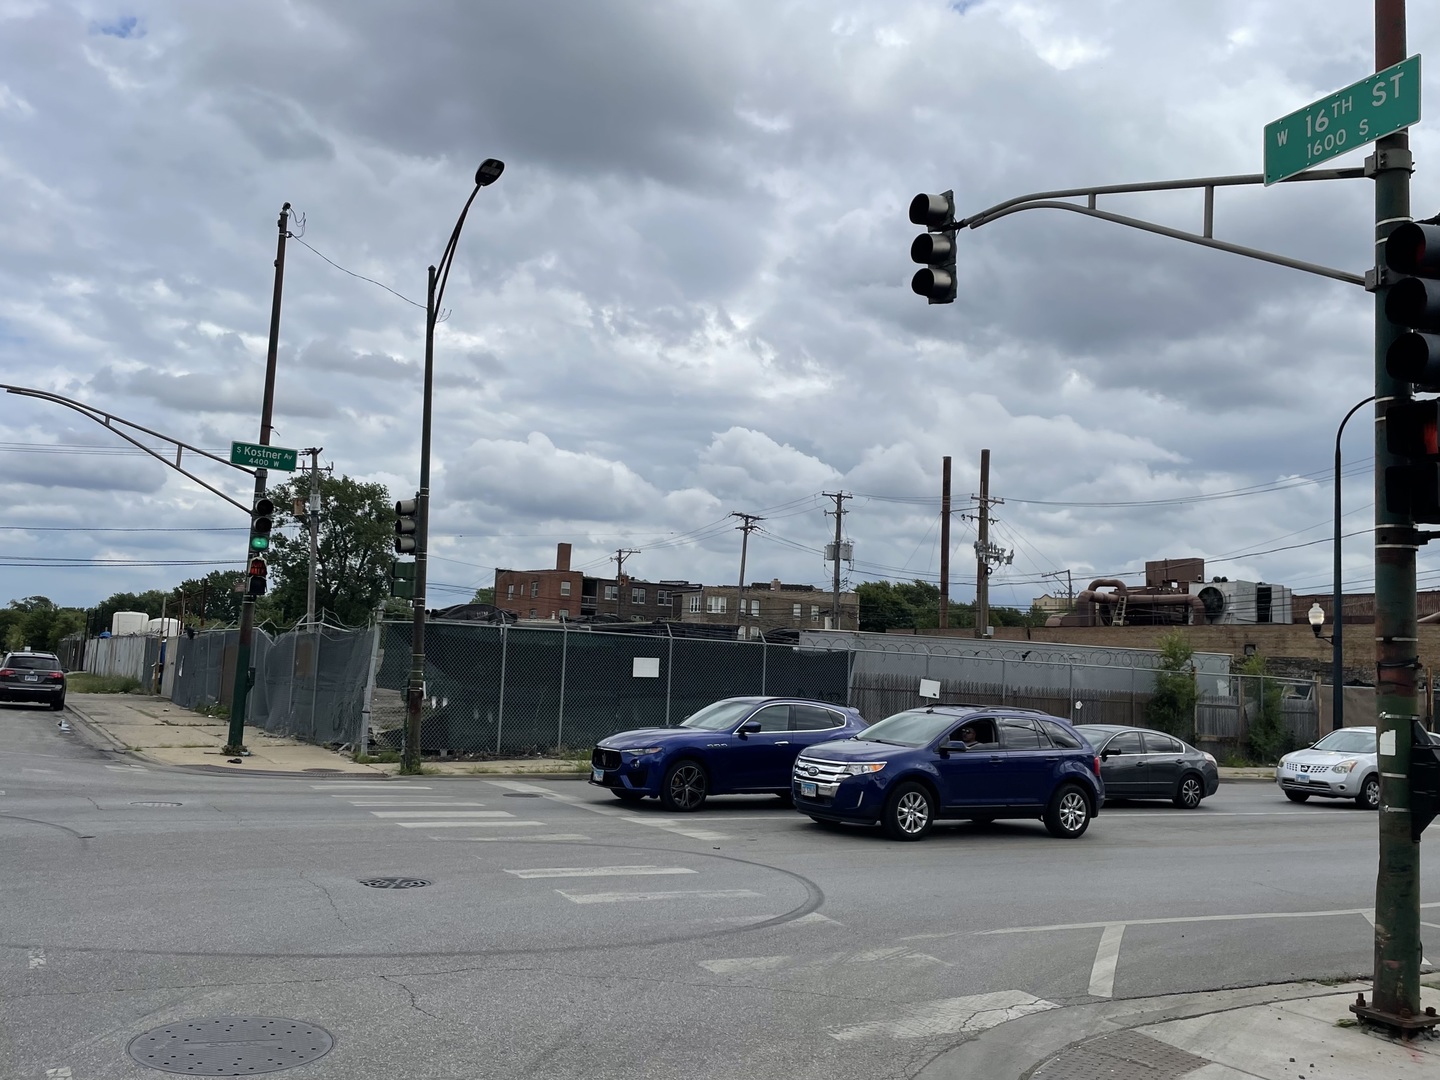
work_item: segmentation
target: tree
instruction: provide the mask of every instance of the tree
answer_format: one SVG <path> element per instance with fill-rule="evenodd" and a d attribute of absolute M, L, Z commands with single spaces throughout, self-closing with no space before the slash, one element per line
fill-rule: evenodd
<path fill-rule="evenodd" d="M 494 587 L 481 587 L 476 589 L 474 596 L 471 603 L 478 604 L 494 604 L 495 592 Z"/>
<path fill-rule="evenodd" d="M 393 499 L 383 484 L 360 482 L 346 476 L 334 477 L 321 474 L 318 549 L 316 572 L 316 611 L 351 627 L 370 623 L 377 605 L 388 593 L 388 580 L 393 552 Z M 277 506 L 276 525 L 268 558 L 271 606 L 283 623 L 293 623 L 305 616 L 311 542 L 302 514 L 297 516 L 288 510 L 295 502 L 308 506 L 310 478 L 302 473 L 267 492 Z M 284 526 L 302 525 L 294 535 L 282 532 Z"/>
<path fill-rule="evenodd" d="M 182 610 L 186 624 L 197 627 L 220 627 L 238 622 L 243 595 L 234 588 L 235 582 L 246 577 L 243 565 L 237 564 L 235 568 L 215 570 L 201 578 L 184 580 L 172 593 L 169 609 L 178 618 Z"/>
<path fill-rule="evenodd" d="M 939 624 L 939 605 L 940 591 L 937 585 L 918 579 L 908 583 L 895 583 L 884 581 L 862 583 L 856 588 L 860 609 L 860 631 L 885 632 L 893 628 L 924 630 L 937 628 Z M 1035 608 L 1026 613 L 1009 607 L 992 607 L 989 612 L 991 625 L 1012 627 L 1043 625 L 1047 615 Z M 975 603 L 951 602 L 948 611 L 948 626 L 956 628 L 975 627 Z"/>
<path fill-rule="evenodd" d="M 1156 671 L 1154 692 L 1146 707 L 1146 718 L 1150 726 L 1192 743 L 1195 738 L 1195 713 L 1198 696 L 1193 667 L 1193 649 L 1183 635 L 1173 631 L 1162 638 L 1160 644 L 1160 668 Z"/>
<path fill-rule="evenodd" d="M 85 612 L 75 608 L 59 608 L 45 596 L 33 596 L 11 601 L 8 609 L 0 613 L 0 631 L 3 635 L 3 647 L 8 650 L 31 649 L 38 652 L 55 652 L 62 638 L 82 630 L 85 620 Z"/>
<path fill-rule="evenodd" d="M 1285 721 L 1283 707 L 1283 686 L 1278 680 L 1266 677 L 1268 665 L 1264 657 L 1255 654 L 1245 658 L 1238 668 L 1249 720 L 1246 741 L 1247 752 L 1251 759 L 1264 764 L 1272 764 L 1295 747 L 1295 740 Z"/>

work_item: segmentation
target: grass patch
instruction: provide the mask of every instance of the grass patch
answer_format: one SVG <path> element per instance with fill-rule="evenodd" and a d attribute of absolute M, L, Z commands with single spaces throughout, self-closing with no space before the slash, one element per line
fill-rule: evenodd
<path fill-rule="evenodd" d="M 67 675 L 67 687 L 69 691 L 85 694 L 110 694 L 143 693 L 139 679 L 127 676 L 104 676 L 83 672 L 75 672 Z"/>
<path fill-rule="evenodd" d="M 365 764 L 371 764 L 382 763 L 391 764 L 398 763 L 401 759 L 400 752 L 386 750 L 373 754 L 357 753 L 352 757 L 356 763 Z"/>
<path fill-rule="evenodd" d="M 230 715 L 231 710 L 229 706 L 217 703 L 201 705 L 192 710 L 197 713 L 204 716 L 217 718 L 228 719 Z"/>

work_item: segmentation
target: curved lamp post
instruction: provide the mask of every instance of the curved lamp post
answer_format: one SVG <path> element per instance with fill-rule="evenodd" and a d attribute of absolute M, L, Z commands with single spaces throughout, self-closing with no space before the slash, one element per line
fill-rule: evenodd
<path fill-rule="evenodd" d="M 1373 395 L 1355 404 L 1345 415 L 1336 431 L 1334 458 L 1334 511 L 1332 548 L 1333 562 L 1332 603 L 1333 633 L 1329 640 L 1332 646 L 1332 729 L 1343 728 L 1343 604 L 1341 514 L 1341 438 L 1348 420 L 1361 408 L 1376 399 Z M 1316 604 L 1307 615 L 1317 638 L 1321 637 L 1320 629 L 1323 624 L 1323 610 Z M 1320 623 L 1316 622 L 1315 613 L 1321 611 Z"/>
<path fill-rule="evenodd" d="M 407 709 L 406 732 L 401 772 L 411 774 L 420 772 L 421 718 L 425 688 L 425 617 L 432 416 L 434 337 L 437 315 L 462 228 L 471 205 L 481 189 L 495 182 L 504 170 L 504 163 L 496 159 L 486 159 L 476 171 L 473 189 L 460 214 L 438 264 L 428 268 L 420 475 L 416 503 L 416 537 L 412 643 L 412 664 L 406 694 Z"/>

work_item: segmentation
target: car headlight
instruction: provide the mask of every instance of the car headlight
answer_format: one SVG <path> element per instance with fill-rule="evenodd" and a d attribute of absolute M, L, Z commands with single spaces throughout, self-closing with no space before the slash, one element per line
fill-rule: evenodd
<path fill-rule="evenodd" d="M 877 773 L 881 771 L 886 766 L 886 762 L 849 763 L 845 768 L 844 775 L 851 776 L 856 776 Z"/>
<path fill-rule="evenodd" d="M 626 753 L 641 756 L 659 753 L 662 748 L 658 746 L 645 748 L 624 748 L 621 753 Z"/>
<path fill-rule="evenodd" d="M 1332 770 L 1337 773 L 1349 773 L 1360 763 L 1356 760 L 1348 760 L 1332 766 Z"/>

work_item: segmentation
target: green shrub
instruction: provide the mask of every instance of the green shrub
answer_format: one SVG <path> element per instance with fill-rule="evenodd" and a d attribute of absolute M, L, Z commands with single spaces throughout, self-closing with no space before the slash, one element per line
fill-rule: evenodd
<path fill-rule="evenodd" d="M 1262 656 L 1256 654 L 1246 658 L 1239 668 L 1250 718 L 1247 736 L 1246 748 L 1250 758 L 1269 765 L 1295 748 L 1295 740 L 1285 723 L 1283 709 L 1283 687 L 1276 679 L 1265 678 L 1266 662 Z"/>
<path fill-rule="evenodd" d="M 1170 633 L 1160 640 L 1160 666 L 1156 673 L 1154 693 L 1146 706 L 1147 725 L 1193 744 L 1195 740 L 1195 714 L 1198 695 L 1192 666 L 1193 648 L 1180 633 Z"/>

